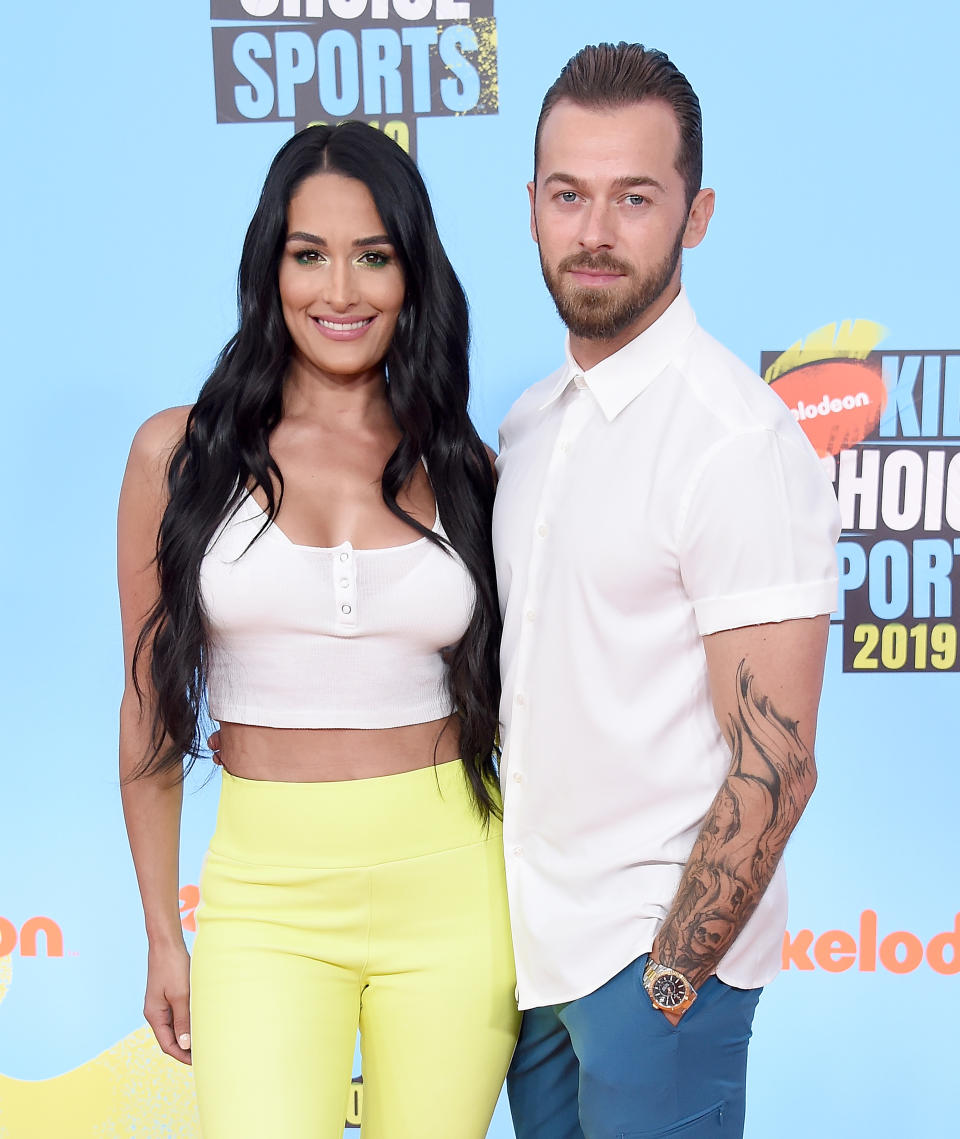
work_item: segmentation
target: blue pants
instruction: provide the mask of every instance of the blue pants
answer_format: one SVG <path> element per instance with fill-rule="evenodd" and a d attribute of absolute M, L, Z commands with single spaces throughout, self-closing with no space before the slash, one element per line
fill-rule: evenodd
<path fill-rule="evenodd" d="M 760 989 L 737 990 L 711 976 L 700 988 L 697 999 L 675 1028 L 651 1003 L 641 984 L 646 954 L 592 993 L 568 1003 L 526 1010 L 508 1079 L 508 1091 L 517 1139 L 658 1139 L 664 1137 L 740 1139 L 743 1131 L 747 1050 Z"/>

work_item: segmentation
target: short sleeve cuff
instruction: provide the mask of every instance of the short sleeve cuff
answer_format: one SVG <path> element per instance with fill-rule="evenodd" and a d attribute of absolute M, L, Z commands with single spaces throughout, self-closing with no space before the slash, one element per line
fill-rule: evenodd
<path fill-rule="evenodd" d="M 701 636 L 724 630 L 828 614 L 834 611 L 837 605 L 838 580 L 834 577 L 826 580 L 784 586 L 730 596 L 707 598 L 693 602 L 698 630 Z"/>

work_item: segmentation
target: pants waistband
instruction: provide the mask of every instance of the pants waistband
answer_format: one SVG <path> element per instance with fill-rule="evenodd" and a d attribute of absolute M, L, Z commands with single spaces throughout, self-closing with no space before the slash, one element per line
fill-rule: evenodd
<path fill-rule="evenodd" d="M 317 868 L 363 867 L 422 856 L 475 843 L 501 834 L 501 823 L 493 818 L 487 827 L 478 817 L 462 763 L 458 760 L 389 776 L 330 782 L 276 782 L 239 778 L 223 770 L 216 829 L 210 847 L 211 854 L 250 863 Z"/>

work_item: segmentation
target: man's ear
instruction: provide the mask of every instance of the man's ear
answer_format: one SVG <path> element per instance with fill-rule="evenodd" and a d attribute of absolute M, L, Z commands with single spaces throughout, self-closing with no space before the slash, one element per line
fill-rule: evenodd
<path fill-rule="evenodd" d="M 535 206 L 536 194 L 535 181 L 527 182 L 527 187 L 530 205 L 530 230 L 533 240 L 538 243 L 538 236 L 535 213 Z"/>
<path fill-rule="evenodd" d="M 713 189 L 703 188 L 698 192 L 693 201 L 689 211 L 682 242 L 684 248 L 693 248 L 700 244 L 704 237 L 713 214 L 715 205 L 715 193 Z"/>

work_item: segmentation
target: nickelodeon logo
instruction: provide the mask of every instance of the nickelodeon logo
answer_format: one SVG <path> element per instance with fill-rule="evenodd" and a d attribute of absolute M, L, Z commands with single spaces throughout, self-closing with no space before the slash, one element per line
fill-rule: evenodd
<path fill-rule="evenodd" d="M 841 397 L 831 398 L 828 393 L 824 393 L 818 404 L 807 404 L 799 400 L 796 406 L 790 408 L 792 415 L 797 422 L 838 413 L 869 405 L 871 401 L 868 393 L 860 391 L 856 395 L 848 394 Z"/>
<path fill-rule="evenodd" d="M 62 930 L 58 924 L 49 917 L 37 916 L 25 921 L 19 929 L 8 918 L 0 917 L 0 959 L 9 956 L 18 948 L 21 957 L 38 957 L 38 938 L 42 933 L 44 955 L 48 957 L 64 957 Z"/>
<path fill-rule="evenodd" d="M 873 322 L 861 319 L 823 326 L 778 355 L 764 370 L 764 378 L 783 400 L 821 457 L 836 455 L 862 441 L 876 430 L 888 399 L 879 361 L 873 350 L 887 332 L 883 327 Z"/>
<path fill-rule="evenodd" d="M 871 909 L 861 912 L 858 938 L 843 930 L 829 930 L 816 937 L 810 929 L 802 929 L 792 936 L 788 931 L 783 935 L 782 970 L 812 971 L 818 968 L 831 973 L 844 972 L 856 966 L 860 972 L 876 972 L 879 965 L 893 974 L 907 974 L 916 970 L 925 962 L 934 972 L 944 975 L 960 974 L 960 913 L 956 914 L 953 930 L 936 934 L 926 944 L 915 934 L 901 930 L 888 933 L 878 941 L 878 914 Z"/>

